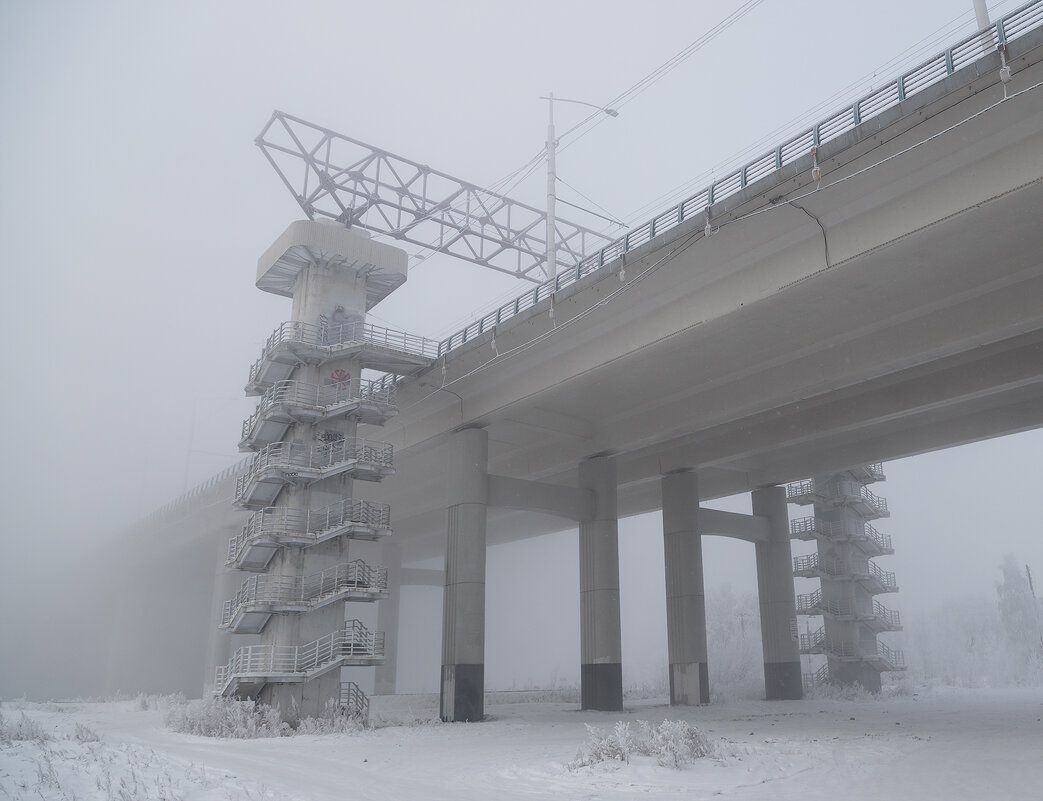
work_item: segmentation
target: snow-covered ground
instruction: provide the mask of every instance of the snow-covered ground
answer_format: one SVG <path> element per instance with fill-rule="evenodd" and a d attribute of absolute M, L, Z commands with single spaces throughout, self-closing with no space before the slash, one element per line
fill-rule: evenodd
<path fill-rule="evenodd" d="M 883 700 L 734 701 L 703 708 L 673 709 L 661 701 L 631 702 L 624 713 L 579 712 L 575 704 L 532 700 L 533 695 L 490 695 L 485 723 L 444 725 L 436 722 L 437 698 L 430 696 L 400 696 L 372 699 L 375 728 L 360 733 L 247 740 L 218 740 L 173 733 L 164 727 L 160 709 L 142 710 L 137 702 L 35 704 L 7 701 L 0 707 L 6 731 L 38 725 L 43 738 L 0 742 L 0 799 L 154 799 L 194 801 L 323 801 L 327 799 L 476 799 L 693 799 L 710 798 L 791 800 L 930 799 L 992 801 L 1043 799 L 1043 689 L 934 690 Z M 577 767 L 577 754 L 590 744 L 585 723 L 611 730 L 617 721 L 659 720 L 685 719 L 714 739 L 720 754 L 679 769 L 660 766 L 649 756 Z"/>

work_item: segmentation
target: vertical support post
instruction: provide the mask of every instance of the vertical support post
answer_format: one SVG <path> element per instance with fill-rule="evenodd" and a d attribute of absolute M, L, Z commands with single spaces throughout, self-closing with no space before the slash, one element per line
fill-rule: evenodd
<path fill-rule="evenodd" d="M 443 637 L 440 712 L 443 722 L 478 721 L 484 717 L 484 647 L 488 436 L 484 429 L 470 428 L 454 433 L 450 442 L 447 463 L 447 537 L 443 615 Z"/>
<path fill-rule="evenodd" d="M 670 698 L 671 705 L 708 704 L 710 700 L 708 673 L 704 586 L 701 541 L 697 525 L 699 502 L 697 475 L 693 470 L 665 475 L 661 480 L 662 495 Z"/>
<path fill-rule="evenodd" d="M 579 464 L 579 486 L 594 491 L 595 509 L 592 520 L 581 522 L 579 530 L 581 657 L 581 705 L 583 709 L 617 711 L 622 709 L 622 688 L 616 468 L 614 457 L 597 455 Z"/>
<path fill-rule="evenodd" d="M 803 697 L 789 531 L 785 487 L 764 487 L 752 492 L 752 510 L 754 515 L 766 517 L 769 521 L 769 541 L 756 543 L 756 559 L 765 680 L 765 696 L 767 700 L 798 699 Z"/>

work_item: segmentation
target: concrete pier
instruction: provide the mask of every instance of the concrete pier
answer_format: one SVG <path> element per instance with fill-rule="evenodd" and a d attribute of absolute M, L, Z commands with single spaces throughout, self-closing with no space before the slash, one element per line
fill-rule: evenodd
<path fill-rule="evenodd" d="M 579 528 L 581 658 L 581 705 L 583 709 L 622 710 L 622 682 L 618 551 L 617 480 L 615 459 L 608 456 L 597 456 L 581 462 L 579 468 L 579 483 L 581 488 L 592 490 L 594 494 L 594 512 L 590 520 L 581 522 Z"/>
<path fill-rule="evenodd" d="M 662 480 L 662 494 L 670 700 L 673 705 L 709 704 L 709 687 L 701 537 L 698 531 L 699 500 L 697 475 L 693 470 L 665 475 Z"/>
<path fill-rule="evenodd" d="M 786 494 L 784 487 L 764 487 L 752 492 L 752 510 L 754 515 L 769 519 L 768 541 L 756 543 L 756 559 L 765 680 L 765 696 L 767 700 L 800 699 L 803 693 L 796 618 Z"/>
<path fill-rule="evenodd" d="M 444 592 L 440 714 L 443 721 L 479 721 L 484 717 L 485 597 L 488 435 L 483 429 L 469 428 L 453 433 L 446 466 L 447 488 L 447 540 L 445 560 L 445 588 Z"/>

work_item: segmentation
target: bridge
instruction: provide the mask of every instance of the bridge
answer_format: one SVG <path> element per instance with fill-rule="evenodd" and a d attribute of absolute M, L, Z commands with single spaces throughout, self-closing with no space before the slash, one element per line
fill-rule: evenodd
<path fill-rule="evenodd" d="M 614 710 L 622 704 L 616 528 L 618 518 L 659 509 L 664 513 L 672 703 L 708 700 L 700 536 L 713 533 L 756 543 L 767 697 L 799 697 L 801 681 L 784 483 L 866 462 L 892 459 L 1043 426 L 1043 30 L 1043 4 L 1036 2 L 883 87 L 444 341 L 434 344 L 349 322 L 363 333 L 336 336 L 298 311 L 320 301 L 313 288 L 298 309 L 299 277 L 332 254 L 351 254 L 353 269 L 379 287 L 397 287 L 395 257 L 351 229 L 297 222 L 259 263 L 258 286 L 294 298 L 295 320 L 278 329 L 248 379 L 256 395 L 286 384 L 321 392 L 317 372 L 291 376 L 297 365 L 343 365 L 390 364 L 402 376 L 374 408 L 389 452 L 367 475 L 357 467 L 374 461 L 354 454 L 333 461 L 329 444 L 292 453 L 289 444 L 267 444 L 235 493 L 243 507 L 260 510 L 309 469 L 322 481 L 345 471 L 373 483 L 366 487 L 366 501 L 390 506 L 398 558 L 390 569 L 446 555 L 441 715 L 448 720 L 480 719 L 484 681 L 485 547 L 490 543 L 579 526 L 583 707 Z M 752 491 L 753 516 L 704 510 L 698 501 Z M 374 299 L 325 277 L 327 291 L 353 297 L 362 312 Z M 313 416 L 333 414 L 333 406 L 310 399 Z M 271 537 L 262 559 L 280 558 Z M 243 440 L 260 430 L 251 417 Z M 286 466 L 266 452 L 281 447 Z M 325 254 L 310 265 L 301 252 Z"/>

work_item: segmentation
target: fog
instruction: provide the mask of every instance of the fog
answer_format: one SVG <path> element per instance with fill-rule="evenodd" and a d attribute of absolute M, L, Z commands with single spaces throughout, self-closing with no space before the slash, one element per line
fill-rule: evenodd
<path fill-rule="evenodd" d="M 0 2 L 0 100 L 5 122 L 0 137 L 0 226 L 4 445 L 0 547 L 0 697 L 28 693 L 32 677 L 46 673 L 51 692 L 61 695 L 87 663 L 101 665 L 103 649 L 75 634 L 113 600 L 77 580 L 104 542 L 153 509 L 237 461 L 238 428 L 255 403 L 241 393 L 248 367 L 273 327 L 288 316 L 289 302 L 253 289 L 256 258 L 301 210 L 252 142 L 276 108 L 481 185 L 489 185 L 539 153 L 546 135 L 546 93 L 605 104 L 744 4 L 662 0 L 643 6 L 618 2 L 236 2 L 100 2 Z M 562 198 L 635 225 L 710 182 L 712 174 L 768 149 L 805 120 L 821 117 L 973 29 L 972 0 L 822 4 L 795 0 L 767 0 L 584 136 L 563 142 L 558 159 Z M 896 556 L 886 558 L 902 588 L 893 604 L 907 617 L 962 593 L 993 599 L 1000 562 L 1008 552 L 1043 576 L 1043 546 L 1037 508 L 1043 433 L 1036 431 L 887 464 L 888 482 L 873 490 L 888 498 L 893 516 L 879 528 L 894 537 Z M 549 627 L 553 656 L 537 661 L 502 639 L 490 638 L 490 680 L 501 686 L 576 674 L 578 617 L 575 541 L 566 533 L 490 553 L 490 617 L 506 626 L 560 603 L 561 612 Z M 408 283 L 373 312 L 378 323 L 437 339 L 475 318 L 476 311 L 523 288 L 514 279 L 437 255 L 414 262 Z M 656 515 L 621 522 L 625 660 L 653 672 L 665 658 L 661 539 Z M 754 589 L 752 545 L 716 539 L 706 546 L 707 586 Z M 536 597 L 519 591 L 515 567 L 526 560 L 545 561 L 566 582 Z M 539 169 L 510 194 L 542 208 L 546 183 Z M 555 114 L 561 132 L 584 118 L 584 109 L 561 104 Z M 620 230 L 565 206 L 559 215 L 612 232 Z M 994 17 L 1017 6 L 1009 1 L 989 4 Z M 74 650 L 53 647 L 66 636 L 77 640 Z M 747 497 L 723 505 L 748 511 Z M 427 626 L 416 641 L 439 637 Z"/>

